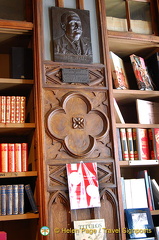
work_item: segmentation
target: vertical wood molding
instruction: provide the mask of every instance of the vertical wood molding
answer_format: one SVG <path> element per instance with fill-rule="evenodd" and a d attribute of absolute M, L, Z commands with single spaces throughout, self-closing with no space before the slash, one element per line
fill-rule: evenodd
<path fill-rule="evenodd" d="M 83 10 L 84 10 L 84 0 L 76 0 L 76 8 Z"/>
<path fill-rule="evenodd" d="M 55 0 L 55 3 L 57 7 L 64 7 L 64 0 Z"/>

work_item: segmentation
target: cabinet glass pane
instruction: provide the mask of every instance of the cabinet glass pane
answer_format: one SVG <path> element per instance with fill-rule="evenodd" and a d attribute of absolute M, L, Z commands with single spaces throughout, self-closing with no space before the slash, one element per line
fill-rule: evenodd
<path fill-rule="evenodd" d="M 130 10 L 131 28 L 133 32 L 147 34 L 152 34 L 151 18 L 150 13 L 150 5 L 149 3 L 141 2 L 130 1 L 129 4 Z"/>
<path fill-rule="evenodd" d="M 25 17 L 25 0 L 1 0 L 0 3 L 0 19 L 13 20 L 17 20 L 22 21 L 26 20 Z"/>
<path fill-rule="evenodd" d="M 106 7 L 107 25 L 108 30 L 119 31 L 128 31 L 127 26 L 126 14 L 125 5 L 125 1 L 121 0 L 105 0 Z"/>

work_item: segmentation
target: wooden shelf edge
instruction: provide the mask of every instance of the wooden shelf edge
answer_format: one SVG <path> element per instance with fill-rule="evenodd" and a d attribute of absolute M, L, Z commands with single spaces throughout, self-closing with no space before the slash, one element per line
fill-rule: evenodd
<path fill-rule="evenodd" d="M 126 124 L 117 123 L 116 126 L 118 128 L 159 128 L 159 124 L 146 124 L 132 123 L 124 123 Z"/>
<path fill-rule="evenodd" d="M 5 78 L 0 78 L 0 83 L 7 84 L 34 84 L 34 80 L 30 79 L 31 80 L 27 79 L 19 79 Z"/>
<path fill-rule="evenodd" d="M 35 128 L 35 123 L 0 123 L 0 128 L 9 128 L 7 129 L 12 128 L 16 128 L 14 129 L 19 128 Z"/>
<path fill-rule="evenodd" d="M 119 161 L 119 166 L 122 167 L 131 167 L 146 166 L 152 166 L 159 165 L 159 160 L 143 160 L 145 161 L 138 160 L 135 160 L 131 161 Z M 130 164 L 133 162 L 134 162 L 134 164 Z"/>
<path fill-rule="evenodd" d="M 14 221 L 12 220 L 18 220 L 33 219 L 38 219 L 39 218 L 39 214 L 29 213 L 24 213 L 26 214 L 11 215 L 0 216 L 0 221 L 12 221 L 10 220 Z"/>
<path fill-rule="evenodd" d="M 113 89 L 113 94 L 136 94 L 145 95 L 149 95 L 154 94 L 152 95 L 156 94 L 154 95 L 159 95 L 159 91 L 152 91 L 148 90 L 150 91 L 146 90 L 148 91 L 136 90 L 131 89 L 123 90 L 117 89 Z"/>
<path fill-rule="evenodd" d="M 131 32 L 126 32 L 116 31 L 108 30 L 108 38 L 114 38 L 125 39 L 131 41 L 129 40 L 133 41 L 131 40 L 150 42 L 151 45 L 152 41 L 154 43 L 158 43 L 159 39 L 159 37 L 154 35 L 150 35 L 142 34 Z"/>
<path fill-rule="evenodd" d="M 152 212 L 151 210 L 151 215 L 159 215 L 159 210 L 153 210 Z"/>
<path fill-rule="evenodd" d="M 10 31 L 8 30 L 21 31 L 29 31 L 33 30 L 33 24 L 32 22 L 20 21 L 10 20 L 6 20 L 0 19 L 0 31 L 3 30 Z"/>
<path fill-rule="evenodd" d="M 9 172 L 3 173 L 5 172 L 0 172 L 0 178 L 8 178 L 23 177 L 32 177 L 37 176 L 37 171 L 28 171 L 26 172 Z"/>

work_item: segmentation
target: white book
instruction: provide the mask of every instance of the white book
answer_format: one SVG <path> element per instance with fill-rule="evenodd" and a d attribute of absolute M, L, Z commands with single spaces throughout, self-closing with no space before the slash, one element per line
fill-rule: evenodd
<path fill-rule="evenodd" d="M 141 179 L 131 179 L 131 190 L 132 204 L 132 208 L 148 208 L 147 195 L 146 191 L 145 180 L 144 178 L 139 178 Z"/>
<path fill-rule="evenodd" d="M 138 121 L 140 124 L 159 124 L 159 110 L 158 112 L 159 107 L 159 103 L 157 102 L 148 101 L 139 99 L 137 99 L 136 102 L 137 113 Z"/>
<path fill-rule="evenodd" d="M 131 179 L 124 179 L 125 187 L 125 197 L 126 205 L 126 209 L 132 208 L 133 204 L 132 203 L 132 198 L 131 193 L 132 195 L 131 190 Z"/>
<path fill-rule="evenodd" d="M 125 184 L 125 191 L 126 207 L 127 209 L 132 208 L 148 208 L 147 196 L 146 191 L 145 181 L 144 178 L 139 178 L 141 179 L 126 179 L 124 180 Z"/>

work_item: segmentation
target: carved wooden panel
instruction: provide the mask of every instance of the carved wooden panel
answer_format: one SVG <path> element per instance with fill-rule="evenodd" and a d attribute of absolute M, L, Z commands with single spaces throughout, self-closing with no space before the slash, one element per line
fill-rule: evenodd
<path fill-rule="evenodd" d="M 44 80 L 44 86 L 47 87 L 52 87 L 56 86 L 67 87 L 65 86 L 74 87 L 85 87 L 105 87 L 107 86 L 105 78 L 105 72 L 103 65 L 83 65 L 83 67 L 80 66 L 82 65 L 73 65 L 72 63 L 72 66 L 65 64 L 61 66 L 61 64 L 55 64 L 57 65 L 50 63 L 46 63 L 44 66 L 45 77 Z M 87 69 L 89 73 L 89 83 L 84 83 L 86 84 L 80 83 L 64 83 L 62 80 L 62 69 L 79 69 L 77 70 Z"/>
<path fill-rule="evenodd" d="M 97 158 L 110 157 L 111 155 L 110 132 L 109 134 L 110 126 L 108 116 L 108 101 L 106 93 L 104 92 L 69 91 L 55 90 L 45 90 L 44 93 L 45 99 L 44 103 L 45 109 L 45 116 L 46 138 L 46 148 L 47 159 L 54 159 L 73 158 L 71 157 L 80 158 Z"/>
<path fill-rule="evenodd" d="M 101 199 L 101 207 L 93 209 L 93 208 L 74 210 L 70 211 L 69 200 L 67 181 L 66 167 L 65 164 L 52 163 L 55 161 L 49 161 L 48 168 L 48 173 L 49 179 L 48 184 L 49 198 L 48 211 L 50 227 L 52 232 L 49 239 L 65 239 L 74 239 L 73 235 L 65 233 L 64 229 L 73 229 L 73 221 L 78 220 L 90 219 L 97 218 L 105 218 L 106 228 L 108 231 L 107 238 L 112 240 L 116 239 L 117 236 L 113 233 L 113 229 L 119 229 L 120 224 L 119 220 L 118 211 L 118 203 L 116 195 L 116 184 L 114 178 L 114 171 L 113 160 L 97 162 L 98 173 L 99 187 Z M 57 235 L 56 230 L 59 231 Z"/>

